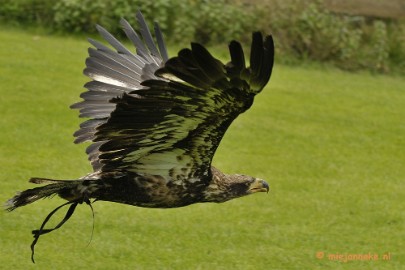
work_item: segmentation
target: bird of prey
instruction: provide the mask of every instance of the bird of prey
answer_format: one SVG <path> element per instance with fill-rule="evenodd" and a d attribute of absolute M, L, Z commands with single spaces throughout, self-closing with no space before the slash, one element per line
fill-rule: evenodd
<path fill-rule="evenodd" d="M 253 32 L 250 56 L 250 66 L 246 67 L 244 53 L 239 42 L 231 41 L 229 45 L 230 61 L 225 65 L 209 53 L 206 48 L 197 43 L 191 43 L 191 47 L 180 50 L 176 57 L 169 58 L 162 33 L 156 22 L 154 26 L 154 39 L 141 13 L 137 12 L 136 16 L 140 29 L 138 34 L 125 19 L 120 20 L 123 30 L 136 49 L 133 53 L 102 27 L 97 26 L 98 31 L 110 46 L 105 45 L 93 39 L 88 40 L 94 47 L 88 49 L 89 56 L 83 73 L 93 80 L 84 85 L 87 90 L 81 94 L 82 101 L 70 107 L 80 110 L 80 117 L 88 118 L 74 135 L 75 143 L 92 142 L 86 151 L 93 169 L 91 173 L 77 180 L 57 180 L 42 178 L 31 178 L 30 183 L 46 185 L 20 192 L 8 201 L 6 207 L 10 211 L 38 200 L 56 194 L 67 201 L 49 214 L 39 229 L 33 231 L 34 240 L 31 246 L 33 262 L 34 248 L 40 236 L 60 227 L 69 219 L 78 204 L 86 203 L 91 206 L 90 200 L 100 200 L 153 208 L 175 208 L 203 202 L 222 202 L 258 192 L 269 192 L 269 185 L 262 179 L 240 174 L 227 175 L 211 165 L 214 154 L 225 132 L 236 117 L 251 107 L 255 96 L 263 89 L 270 79 L 274 58 L 274 44 L 271 36 L 263 37 L 260 32 Z M 64 219 L 53 229 L 44 228 L 46 223 L 55 212 L 65 205 L 70 205 Z"/>

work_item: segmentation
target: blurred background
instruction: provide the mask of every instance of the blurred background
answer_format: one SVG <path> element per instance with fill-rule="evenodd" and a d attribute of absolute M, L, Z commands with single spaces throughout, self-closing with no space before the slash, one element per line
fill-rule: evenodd
<path fill-rule="evenodd" d="M 274 34 L 277 43 L 278 61 L 295 64 L 303 60 L 321 62 L 327 62 L 346 70 L 354 70 L 365 69 L 381 73 L 400 72 L 405 69 L 405 0 L 224 0 L 206 0 L 202 1 L 190 0 L 156 0 L 152 1 L 134 0 L 119 0 L 115 1 L 103 0 L 1 0 L 0 9 L 0 19 L 2 24 L 14 25 L 24 27 L 39 27 L 54 33 L 95 33 L 95 24 L 101 24 L 115 34 L 122 33 L 117 22 L 122 16 L 134 24 L 134 14 L 139 8 L 147 18 L 157 18 L 169 43 L 183 46 L 190 41 L 195 41 L 213 45 L 236 39 L 249 40 L 251 31 L 261 30 Z"/>

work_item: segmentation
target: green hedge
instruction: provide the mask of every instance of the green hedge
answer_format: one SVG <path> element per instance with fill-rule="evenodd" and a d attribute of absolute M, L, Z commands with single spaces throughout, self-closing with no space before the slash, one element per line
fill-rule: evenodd
<path fill-rule="evenodd" d="M 47 0 L 0 0 L 0 19 L 7 22 L 14 24 L 26 24 L 49 25 L 53 22 L 54 16 L 53 7 L 57 1 Z"/>
<path fill-rule="evenodd" d="M 205 43 L 213 43 L 226 42 L 238 38 L 243 38 L 245 34 L 255 28 L 255 20 L 253 8 L 242 5 L 229 4 L 227 0 L 207 0 L 203 1 L 185 0 L 156 0 L 152 1 L 138 0 L 62 0 L 58 1 L 40 0 L 2 0 L 0 7 L 0 16 L 3 20 L 20 24 L 38 24 L 56 31 L 71 32 L 81 32 L 90 33 L 95 32 L 95 24 L 101 24 L 114 34 L 121 34 L 119 23 L 119 19 L 123 17 L 135 25 L 134 13 L 140 8 L 147 18 L 156 18 L 166 36 L 171 37 L 174 42 L 182 40 L 193 40 Z"/>
<path fill-rule="evenodd" d="M 324 8 L 321 0 L 313 1 L 304 5 L 298 0 L 290 0 L 279 3 L 272 11 L 269 16 L 270 19 L 265 22 L 278 39 L 280 49 L 287 55 L 292 55 L 299 59 L 308 59 L 323 62 L 330 62 L 344 69 L 352 70 L 361 69 L 366 69 L 379 72 L 388 72 L 393 68 L 398 70 L 405 69 L 405 31 L 404 22 L 374 19 L 360 16 L 347 16 L 333 13 Z"/>
<path fill-rule="evenodd" d="M 135 25 L 134 13 L 140 8 L 147 18 L 156 18 L 169 42 L 185 42 L 194 41 L 213 44 L 227 42 L 233 39 L 249 40 L 252 31 L 261 30 L 273 33 L 277 47 L 278 61 L 293 62 L 304 59 L 313 61 L 328 62 L 347 70 L 366 69 L 379 72 L 389 72 L 393 70 L 405 70 L 405 22 L 372 19 L 359 16 L 348 16 L 333 14 L 323 7 L 321 0 L 304 1 L 296 0 L 275 0 L 254 4 L 255 1 L 225 0 L 156 0 L 152 1 L 136 0 L 17 0 L 0 0 L 0 20 L 10 23 L 25 25 L 40 25 L 53 31 L 89 33 L 95 32 L 95 24 L 101 24 L 114 34 L 122 35 L 118 22 L 120 18 L 124 17 Z"/>

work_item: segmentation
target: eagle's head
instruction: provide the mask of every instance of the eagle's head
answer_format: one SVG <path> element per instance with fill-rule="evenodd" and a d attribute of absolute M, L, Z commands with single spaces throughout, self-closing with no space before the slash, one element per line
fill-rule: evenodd
<path fill-rule="evenodd" d="M 216 169 L 212 167 L 212 180 L 209 186 L 205 189 L 204 194 L 204 201 L 209 202 L 224 202 L 236 198 L 248 195 L 259 192 L 269 192 L 269 185 L 265 180 L 246 175 L 236 174 L 230 175 L 224 174 Z"/>

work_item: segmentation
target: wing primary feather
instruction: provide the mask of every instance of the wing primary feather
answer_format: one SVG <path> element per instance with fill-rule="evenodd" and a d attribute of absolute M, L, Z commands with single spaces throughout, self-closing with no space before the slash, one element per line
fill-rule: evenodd
<path fill-rule="evenodd" d="M 139 10 L 136 14 L 136 17 L 138 22 L 140 26 L 140 31 L 143 38 L 151 54 L 157 57 L 160 55 L 156 47 L 151 34 L 144 18 L 141 12 Z M 158 66 L 160 64 L 155 61 Z"/>
<path fill-rule="evenodd" d="M 232 66 L 238 74 L 236 75 L 239 75 L 242 70 L 246 68 L 245 63 L 245 59 L 243 49 L 240 43 L 236 41 L 232 41 L 229 45 L 229 49 L 230 53 Z"/>
<path fill-rule="evenodd" d="M 151 79 L 157 79 L 157 76 L 156 78 L 155 73 L 158 68 L 159 67 L 155 64 L 153 63 L 151 64 L 146 64 L 142 71 L 143 74 L 141 76 L 141 81 L 143 81 Z"/>
<path fill-rule="evenodd" d="M 127 49 L 126 49 L 124 45 L 123 45 L 112 35 L 104 28 L 99 25 L 96 25 L 96 27 L 101 36 L 112 46 L 116 49 L 118 53 L 126 54 L 127 55 L 134 56 L 134 54 Z"/>
<path fill-rule="evenodd" d="M 199 66 L 205 74 L 206 74 L 213 79 L 211 80 L 217 80 L 225 76 L 224 72 L 225 72 L 223 65 L 220 61 L 216 59 L 208 52 L 206 48 L 201 45 L 197 43 L 191 43 L 192 51 L 194 57 Z"/>
<path fill-rule="evenodd" d="M 124 31 L 135 47 L 137 51 L 138 56 L 139 55 L 149 62 L 153 61 L 152 57 L 148 54 L 148 49 L 147 49 L 142 41 L 139 36 L 133 28 L 125 19 L 121 19 L 120 23 L 123 28 Z"/>
<path fill-rule="evenodd" d="M 94 128 L 100 124 L 106 121 L 104 120 L 106 119 L 90 119 L 88 120 L 87 120 L 80 124 L 80 128 L 87 128 L 91 127 Z"/>
<path fill-rule="evenodd" d="M 88 51 L 90 57 L 98 58 L 103 60 L 105 63 L 118 68 L 124 68 L 126 72 L 131 73 L 129 74 L 135 73 L 140 76 L 141 71 L 141 67 L 140 63 L 135 63 L 129 60 L 121 55 L 117 54 L 112 54 L 108 52 L 94 49 L 95 48 L 89 48 Z"/>
<path fill-rule="evenodd" d="M 94 75 L 104 76 L 112 78 L 119 80 L 129 86 L 129 85 L 139 87 L 140 82 L 139 75 L 136 71 L 131 70 L 124 66 L 118 64 L 112 61 L 109 61 L 105 59 L 93 57 L 86 58 L 86 64 L 87 68 L 91 68 L 97 71 Z"/>
<path fill-rule="evenodd" d="M 178 52 L 178 57 L 184 65 L 188 66 L 189 69 L 194 68 L 194 69 L 198 67 L 198 66 L 195 59 L 194 60 L 194 56 L 191 50 L 187 48 L 184 48 Z"/>
<path fill-rule="evenodd" d="M 252 74 L 252 77 L 256 78 L 258 74 L 259 74 L 263 59 L 263 41 L 262 34 L 259 32 L 254 32 L 252 36 L 252 41 L 250 59 L 250 66 Z"/>
<path fill-rule="evenodd" d="M 169 73 L 174 75 L 178 78 L 194 86 L 203 88 L 207 87 L 209 82 L 213 80 L 208 77 L 208 76 L 201 72 L 197 75 L 198 74 L 194 74 L 189 70 L 187 68 L 183 63 L 178 57 L 176 57 L 168 60 L 165 65 L 165 68 L 157 71 L 156 74 L 160 76 L 164 76 L 164 74 Z M 208 78 L 206 81 L 205 81 L 200 78 Z M 144 85 L 146 84 L 141 84 Z"/>
<path fill-rule="evenodd" d="M 89 38 L 88 37 L 88 42 L 90 43 L 99 50 L 102 51 L 106 52 L 108 51 L 112 52 L 112 50 L 108 47 L 101 43 L 96 40 Z"/>
<path fill-rule="evenodd" d="M 157 42 L 159 48 L 160 54 L 164 62 L 166 62 L 168 59 L 168 54 L 167 49 L 165 45 L 164 38 L 158 23 L 156 21 L 154 24 L 154 29 Z"/>
<path fill-rule="evenodd" d="M 87 101 L 103 101 L 104 103 L 117 96 L 116 94 L 112 93 L 105 92 L 91 91 L 88 91 L 84 92 L 79 96 L 83 99 Z M 73 106 L 75 104 L 71 105 Z M 70 107 L 72 108 L 74 107 Z"/>
<path fill-rule="evenodd" d="M 89 38 L 88 41 L 98 50 L 103 52 L 109 55 L 116 57 L 120 57 L 123 61 L 127 61 L 131 63 L 140 68 L 145 64 L 145 60 L 141 57 L 137 55 L 133 54 L 124 56 L 120 54 L 119 54 L 108 47 L 97 41 Z"/>
<path fill-rule="evenodd" d="M 270 78 L 272 71 L 274 60 L 274 44 L 273 40 L 271 36 L 266 36 L 263 47 L 264 47 L 264 50 L 263 65 L 260 72 L 259 78 L 259 82 L 260 88 L 262 88 L 266 85 Z"/>
<path fill-rule="evenodd" d="M 274 59 L 274 45 L 272 37 L 267 35 L 263 42 L 262 33 L 258 32 L 253 33 L 251 52 L 250 67 L 250 73 L 249 80 L 252 90 L 257 93 L 262 90 L 267 83 L 271 76 Z"/>
<path fill-rule="evenodd" d="M 128 91 L 128 88 L 112 85 L 97 81 L 90 81 L 85 84 L 84 87 L 85 88 L 92 92 L 110 93 L 111 94 L 120 95 L 123 93 Z M 83 94 L 86 93 L 85 91 Z"/>

